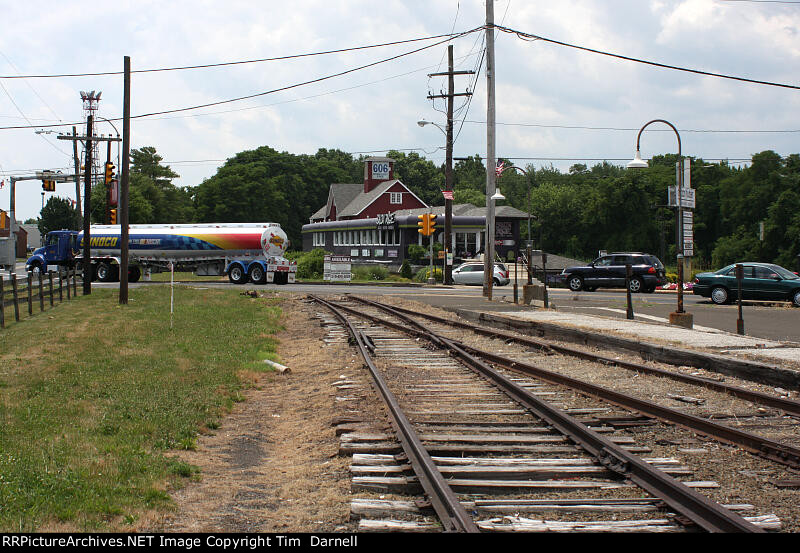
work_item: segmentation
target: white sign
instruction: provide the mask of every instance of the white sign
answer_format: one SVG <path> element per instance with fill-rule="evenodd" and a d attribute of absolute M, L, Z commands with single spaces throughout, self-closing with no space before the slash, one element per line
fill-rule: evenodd
<path fill-rule="evenodd" d="M 371 165 L 372 167 L 372 179 L 381 179 L 385 180 L 389 179 L 390 165 L 388 162 L 383 162 L 373 161 Z"/>
<path fill-rule="evenodd" d="M 681 191 L 681 207 L 693 209 L 695 208 L 695 190 L 690 188 L 683 188 Z M 672 186 L 668 188 L 668 206 L 677 206 L 677 186 Z"/>
<path fill-rule="evenodd" d="M 351 259 L 349 256 L 333 255 L 326 255 L 324 258 L 324 270 L 323 279 L 326 281 L 350 281 L 352 277 L 351 274 Z"/>

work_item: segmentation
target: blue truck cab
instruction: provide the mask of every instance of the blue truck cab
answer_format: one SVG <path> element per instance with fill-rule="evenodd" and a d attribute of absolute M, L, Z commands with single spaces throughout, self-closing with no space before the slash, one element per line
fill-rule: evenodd
<path fill-rule="evenodd" d="M 65 266 L 70 267 L 74 265 L 76 256 L 80 254 L 78 242 L 78 232 L 73 230 L 59 230 L 47 233 L 43 246 L 35 250 L 32 255 L 26 262 L 26 270 L 34 272 L 47 272 L 51 265 Z"/>

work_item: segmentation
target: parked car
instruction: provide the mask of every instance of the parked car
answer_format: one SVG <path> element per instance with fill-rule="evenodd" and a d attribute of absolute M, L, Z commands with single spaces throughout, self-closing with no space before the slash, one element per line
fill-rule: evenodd
<path fill-rule="evenodd" d="M 625 287 L 626 279 L 626 264 L 633 266 L 629 287 L 632 293 L 644 292 L 651 293 L 659 286 L 667 283 L 664 266 L 657 257 L 649 254 L 636 252 L 623 252 L 606 254 L 596 259 L 586 266 L 569 267 L 564 269 L 560 275 L 561 279 L 571 290 L 576 292 L 582 290 L 593 291 L 600 287 Z"/>
<path fill-rule="evenodd" d="M 791 301 L 794 306 L 800 307 L 800 276 L 778 265 L 766 263 L 743 262 L 742 299 Z M 731 264 L 715 272 L 699 273 L 694 280 L 693 293 L 704 297 L 708 297 L 716 304 L 723 304 L 738 298 L 738 283 L 736 277 L 736 264 Z"/>
<path fill-rule="evenodd" d="M 483 262 L 468 262 L 459 266 L 452 271 L 452 276 L 454 283 L 459 284 L 483 285 L 484 281 L 484 266 Z M 510 281 L 509 276 L 509 272 L 505 265 L 501 263 L 495 263 L 494 267 L 493 282 L 495 286 L 507 285 Z"/>

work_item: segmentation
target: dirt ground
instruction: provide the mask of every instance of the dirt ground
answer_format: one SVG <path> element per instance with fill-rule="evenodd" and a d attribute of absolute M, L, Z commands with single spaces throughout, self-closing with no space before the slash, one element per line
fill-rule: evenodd
<path fill-rule="evenodd" d="M 173 493 L 176 511 L 142 523 L 153 531 L 174 532 L 318 532 L 353 531 L 349 517 L 350 481 L 348 470 L 350 459 L 337 456 L 338 440 L 331 422 L 343 412 L 336 404 L 334 383 L 341 375 L 344 367 L 360 371 L 360 361 L 345 345 L 324 344 L 322 327 L 307 318 L 316 309 L 303 304 L 303 296 L 288 296 L 282 304 L 284 330 L 277 335 L 279 362 L 291 368 L 289 374 L 267 373 L 260 375 L 256 387 L 245 394 L 246 400 L 236 405 L 217 430 L 199 438 L 197 450 L 178 453 L 181 459 L 200 468 L 200 479 Z"/>

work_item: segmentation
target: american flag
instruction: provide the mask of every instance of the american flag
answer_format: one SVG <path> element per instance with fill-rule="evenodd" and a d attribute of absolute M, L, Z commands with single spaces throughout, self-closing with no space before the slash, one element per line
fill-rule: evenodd
<path fill-rule="evenodd" d="M 496 174 L 499 178 L 503 172 L 505 168 L 505 163 L 504 161 L 497 164 L 496 169 Z"/>
<path fill-rule="evenodd" d="M 3 179 L 4 180 L 0 180 L 0 189 L 2 189 L 3 188 L 5 184 L 5 180 Z"/>
<path fill-rule="evenodd" d="M 442 193 L 445 199 L 448 200 L 452 200 L 454 199 L 453 195 L 453 191 L 449 190 L 443 190 Z"/>

